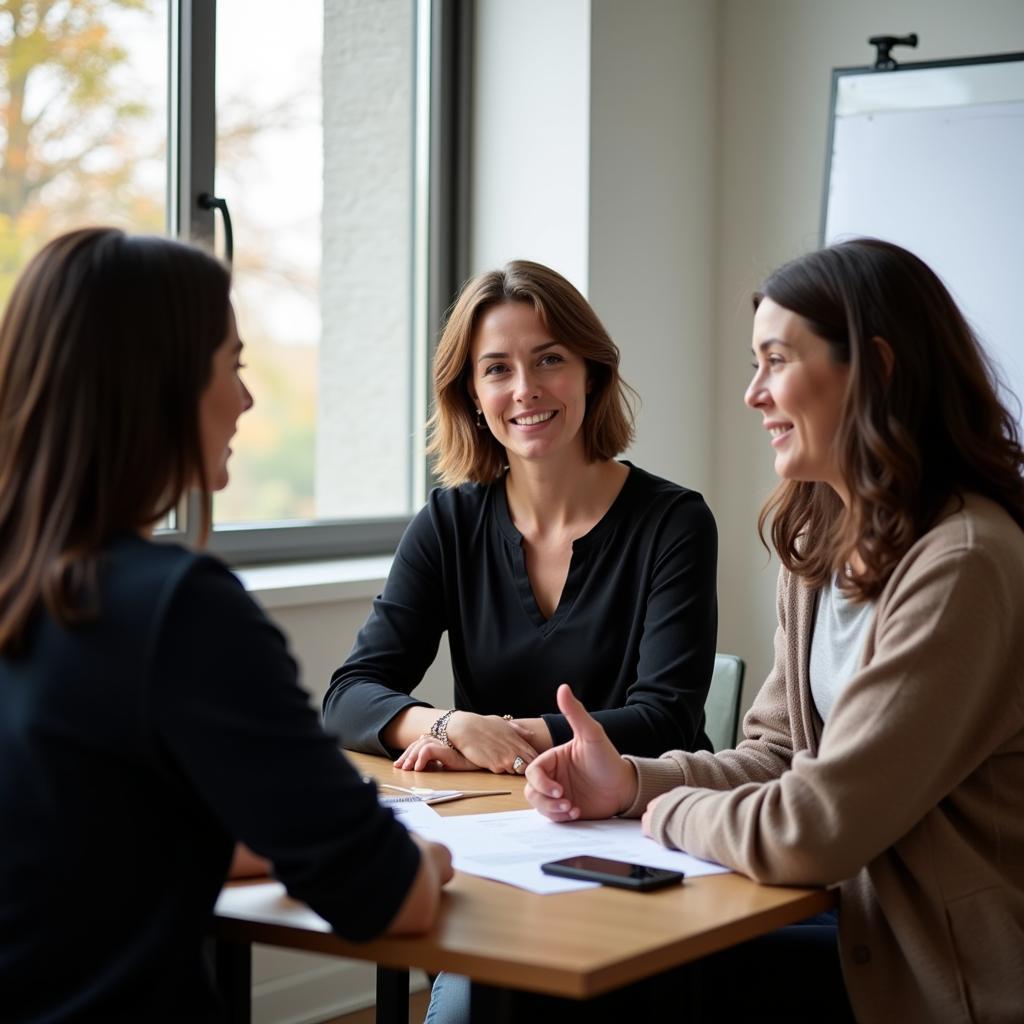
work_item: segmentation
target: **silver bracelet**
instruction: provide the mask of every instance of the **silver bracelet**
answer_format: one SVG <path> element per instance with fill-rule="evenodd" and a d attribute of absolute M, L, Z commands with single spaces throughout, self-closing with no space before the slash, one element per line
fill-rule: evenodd
<path fill-rule="evenodd" d="M 455 749 L 454 745 L 448 737 L 447 732 L 448 721 L 455 712 L 456 709 L 451 709 L 440 716 L 433 724 L 430 728 L 430 735 L 451 749 Z"/>

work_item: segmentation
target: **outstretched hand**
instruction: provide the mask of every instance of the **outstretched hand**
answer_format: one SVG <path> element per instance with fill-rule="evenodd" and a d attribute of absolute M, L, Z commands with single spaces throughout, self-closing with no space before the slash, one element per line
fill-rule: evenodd
<path fill-rule="evenodd" d="M 541 754 L 526 769 L 527 784 L 524 793 L 528 801 L 541 813 L 552 820 L 562 822 L 582 819 L 599 819 L 614 816 L 629 807 L 635 798 L 638 785 L 635 771 L 629 762 L 623 760 L 599 723 L 591 717 L 565 683 L 557 690 L 557 704 L 573 731 L 572 739 Z"/>

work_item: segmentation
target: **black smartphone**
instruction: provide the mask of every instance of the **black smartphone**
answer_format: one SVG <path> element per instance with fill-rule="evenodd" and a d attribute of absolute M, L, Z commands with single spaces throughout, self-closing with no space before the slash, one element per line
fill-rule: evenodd
<path fill-rule="evenodd" d="M 651 891 L 681 882 L 685 876 L 683 872 L 652 867 L 610 859 L 584 855 L 581 855 L 542 864 L 541 869 L 544 873 L 581 880 L 598 882 L 605 885 L 640 891 Z"/>

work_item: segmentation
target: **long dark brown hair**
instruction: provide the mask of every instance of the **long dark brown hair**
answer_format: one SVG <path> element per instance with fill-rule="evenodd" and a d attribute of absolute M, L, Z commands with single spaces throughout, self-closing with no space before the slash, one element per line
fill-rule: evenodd
<path fill-rule="evenodd" d="M 998 397 L 998 377 L 945 285 L 923 261 L 897 245 L 874 239 L 855 239 L 805 255 L 774 271 L 754 298 L 755 308 L 764 296 L 803 318 L 810 330 L 828 343 L 834 361 L 850 366 L 844 406 L 835 442 L 841 474 L 851 500 L 848 510 L 827 483 L 784 481 L 761 511 L 758 526 L 763 542 L 766 523 L 771 518 L 771 538 L 783 564 L 813 586 L 821 586 L 855 553 L 864 567 L 845 584 L 860 600 L 876 597 L 905 553 L 933 524 L 949 501 L 974 492 L 998 502 L 1024 529 L 1024 460 L 1015 419 Z M 892 353 L 891 364 L 882 345 L 873 339 L 883 339 Z"/>
<path fill-rule="evenodd" d="M 590 462 L 614 458 L 628 447 L 633 438 L 634 424 L 630 397 L 635 394 L 619 375 L 620 352 L 589 303 L 569 281 L 546 265 L 518 259 L 497 270 L 482 273 L 466 284 L 456 301 L 447 320 L 434 359 L 435 408 L 429 422 L 428 453 L 435 458 L 435 470 L 443 483 L 451 487 L 466 482 L 485 483 L 495 479 L 507 464 L 505 449 L 488 430 L 478 430 L 475 425 L 475 408 L 469 393 L 470 354 L 476 328 L 486 311 L 504 302 L 521 302 L 531 306 L 554 339 L 585 360 L 590 388 L 582 430 L 586 457 Z"/>
<path fill-rule="evenodd" d="M 0 324 L 0 652 L 16 653 L 35 610 L 44 606 L 57 621 L 70 625 L 94 615 L 97 561 L 104 545 L 121 532 L 144 530 L 166 514 L 191 484 L 207 494 L 198 423 L 199 398 L 211 374 L 213 352 L 223 343 L 228 325 L 230 272 L 214 258 L 183 244 L 157 237 L 130 237 L 115 229 L 93 228 L 71 232 L 51 241 L 30 261 L 17 281 Z"/>

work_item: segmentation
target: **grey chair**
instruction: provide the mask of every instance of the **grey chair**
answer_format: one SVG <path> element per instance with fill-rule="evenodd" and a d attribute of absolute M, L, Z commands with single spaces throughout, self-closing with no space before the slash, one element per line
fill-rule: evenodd
<path fill-rule="evenodd" d="M 712 682 L 705 706 L 706 723 L 705 730 L 713 745 L 715 751 L 732 748 L 735 744 L 739 720 L 740 704 L 745 665 L 742 659 L 736 656 L 716 653 Z"/>

